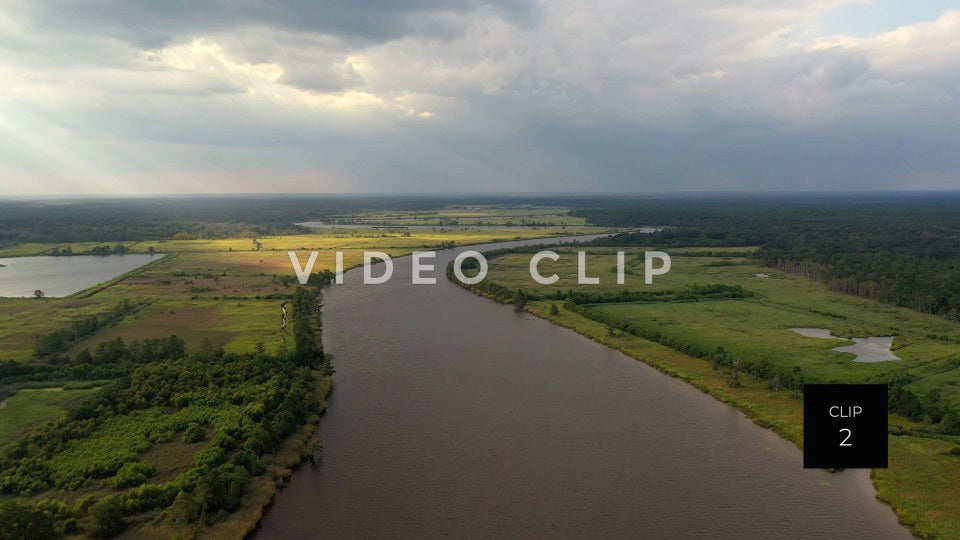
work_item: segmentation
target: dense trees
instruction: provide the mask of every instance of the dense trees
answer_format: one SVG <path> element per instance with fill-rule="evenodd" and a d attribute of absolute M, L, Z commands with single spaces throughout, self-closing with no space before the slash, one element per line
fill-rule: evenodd
<path fill-rule="evenodd" d="M 330 204 L 321 200 L 296 200 L 275 198 L 225 197 L 221 198 L 184 198 L 173 201 L 168 198 L 125 200 L 92 200 L 60 201 L 54 204 L 44 201 L 0 202 L 0 243 L 27 242 L 113 242 L 169 239 L 220 238 L 236 238 L 305 233 L 308 229 L 294 225 L 295 221 L 313 218 Z"/>
<path fill-rule="evenodd" d="M 65 419 L 44 426 L 5 447 L 0 455 L 0 494 L 28 497 L 45 492 L 64 494 L 104 486 L 114 493 L 69 506 L 47 516 L 57 535 L 80 531 L 97 538 L 119 534 L 130 515 L 169 507 L 168 518 L 179 523 L 213 523 L 238 507 L 252 477 L 264 472 L 264 457 L 278 450 L 280 443 L 317 413 L 319 402 L 314 371 L 301 365 L 296 357 L 273 357 L 261 351 L 243 355 L 224 353 L 220 348 L 208 347 L 194 354 L 178 358 L 167 357 L 138 366 L 102 390 L 95 399 L 70 412 Z M 155 444 L 179 441 L 205 443 L 186 471 L 161 481 L 155 480 L 156 466 L 141 455 Z M 0 513 L 16 522 L 43 510 L 35 502 L 0 508 Z M 47 531 L 27 538 L 55 536 Z"/>
<path fill-rule="evenodd" d="M 55 537 L 56 533 L 53 523 L 41 508 L 35 506 L 12 501 L 0 504 L 0 521 L 3 529 L 0 533 L 0 537 L 14 539 L 45 539 Z"/>
<path fill-rule="evenodd" d="M 514 296 L 514 304 L 515 308 L 519 311 L 524 311 L 528 300 L 527 295 L 521 290 L 517 290 Z"/>
<path fill-rule="evenodd" d="M 224 196 L 220 197 L 161 197 L 120 200 L 116 199 L 57 201 L 0 201 L 0 245 L 19 242 L 111 242 L 174 239 L 255 238 L 265 236 L 309 233 L 310 229 L 295 225 L 299 221 L 320 220 L 329 221 L 337 216 L 364 211 L 391 210 L 424 210 L 440 208 L 448 204 L 458 202 L 457 198 L 412 197 L 265 196 Z M 503 202 L 502 198 L 480 198 L 470 202 L 477 204 Z"/>
<path fill-rule="evenodd" d="M 597 245 L 674 247 L 687 246 L 760 246 L 754 256 L 763 264 L 826 282 L 834 290 L 960 320 L 960 196 L 940 194 L 936 196 L 908 195 L 893 196 L 777 199 L 771 198 L 691 200 L 638 200 L 604 208 L 587 209 L 576 212 L 594 224 L 627 226 L 660 225 L 668 227 L 652 234 L 624 234 L 598 240 Z"/>
<path fill-rule="evenodd" d="M 92 353 L 87 349 L 80 352 L 74 360 L 76 362 L 94 364 L 114 364 L 122 362 L 137 363 L 144 363 L 171 358 L 179 358 L 185 355 L 186 351 L 185 341 L 174 335 L 164 338 L 148 338 L 141 341 L 135 340 L 127 345 L 121 336 L 98 344 Z"/>
<path fill-rule="evenodd" d="M 261 343 L 249 354 L 230 354 L 207 341 L 190 355 L 180 337 L 126 341 L 120 337 L 101 342 L 70 359 L 61 354 L 77 342 L 140 307 L 127 301 L 104 313 L 82 317 L 68 327 L 37 338 L 37 351 L 48 363 L 0 362 L 0 383 L 53 380 L 114 379 L 91 400 L 71 410 L 66 418 L 43 425 L 0 450 L 0 496 L 15 501 L 0 507 L 0 518 L 17 526 L 15 537 L 48 538 L 79 533 L 94 537 L 110 537 L 124 531 L 134 516 L 142 520 L 145 513 L 179 527 L 200 527 L 214 523 L 239 507 L 252 478 L 265 472 L 267 460 L 290 435 L 317 417 L 321 396 L 317 396 L 318 378 L 333 371 L 332 356 L 324 354 L 320 337 L 321 287 L 333 274 L 315 277 L 316 286 L 297 289 L 292 302 L 294 350 L 271 355 Z M 144 454 L 158 444 L 193 445 L 175 475 Z M 32 522 L 41 514 L 44 520 L 43 527 Z"/>
<path fill-rule="evenodd" d="M 125 524 L 123 517 L 123 509 L 122 504 L 119 498 L 112 496 L 106 496 L 89 507 L 88 514 L 89 524 L 86 531 L 93 537 L 98 538 L 108 538 L 116 535 L 123 531 Z"/>
<path fill-rule="evenodd" d="M 130 248 L 121 244 L 117 244 L 113 246 L 105 245 L 99 245 L 87 250 L 78 253 L 74 252 L 70 246 L 66 246 L 62 248 L 58 247 L 44 253 L 45 255 L 52 256 L 88 255 L 100 255 L 123 254 L 130 252 Z M 148 250 L 152 253 L 154 252 L 153 247 Z"/>
<path fill-rule="evenodd" d="M 301 287 L 297 287 L 292 301 L 293 327 L 293 333 L 295 345 L 295 356 L 298 363 L 304 366 L 319 366 L 323 364 L 324 354 L 322 343 L 320 338 L 321 326 L 319 315 L 321 307 L 321 296 L 319 287 L 314 290 Z"/>

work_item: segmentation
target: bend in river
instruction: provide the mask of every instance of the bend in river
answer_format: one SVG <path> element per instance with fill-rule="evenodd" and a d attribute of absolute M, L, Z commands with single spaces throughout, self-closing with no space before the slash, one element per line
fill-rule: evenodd
<path fill-rule="evenodd" d="M 802 453 L 793 444 L 752 423 L 739 412 L 675 378 L 563 328 L 477 296 L 447 281 L 442 270 L 460 249 L 437 252 L 437 285 L 411 285 L 409 264 L 396 263 L 394 277 L 384 285 L 361 285 L 358 270 L 347 273 L 345 284 L 327 289 L 324 312 L 326 349 L 336 355 L 335 391 L 319 428 L 325 447 L 323 463 L 300 468 L 265 516 L 257 538 L 500 537 L 781 538 L 909 538 L 889 507 L 876 500 L 867 470 L 849 470 L 836 474 L 802 468 Z M 511 244 L 550 243 L 555 238 Z M 498 249 L 510 244 L 497 244 L 479 249 Z"/>

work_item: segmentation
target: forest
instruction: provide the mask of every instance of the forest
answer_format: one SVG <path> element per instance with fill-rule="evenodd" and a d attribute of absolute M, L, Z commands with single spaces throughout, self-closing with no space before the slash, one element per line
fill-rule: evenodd
<path fill-rule="evenodd" d="M 301 221 L 325 220 L 359 212 L 388 211 L 417 211 L 436 210 L 451 204 L 468 202 L 473 205 L 500 203 L 538 202 L 544 204 L 563 204 L 564 198 L 473 197 L 469 199 L 450 196 L 364 196 L 310 195 L 290 196 L 268 195 L 235 195 L 231 196 L 179 197 L 174 196 L 127 199 L 98 199 L 0 200 L 0 246 L 26 242 L 121 242 L 126 241 L 243 238 L 271 235 L 309 234 L 310 229 L 294 224 Z M 595 204 L 604 204 L 604 199 L 597 199 Z"/>
<path fill-rule="evenodd" d="M 594 245 L 617 246 L 651 246 L 664 249 L 683 246 L 758 246 L 753 256 L 764 265 L 825 282 L 831 289 L 960 321 L 960 196 L 939 194 L 935 196 L 890 194 L 885 196 L 764 198 L 682 200 L 672 199 L 635 200 L 621 205 L 577 210 L 573 212 L 593 224 L 607 226 L 659 225 L 665 229 L 649 234 L 625 233 L 596 241 Z"/>

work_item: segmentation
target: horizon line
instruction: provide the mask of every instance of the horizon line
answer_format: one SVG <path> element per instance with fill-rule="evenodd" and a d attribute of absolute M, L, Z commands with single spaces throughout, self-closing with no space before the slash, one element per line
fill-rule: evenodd
<path fill-rule="evenodd" d="M 120 199 L 179 198 L 198 197 L 202 198 L 231 197 L 249 198 L 254 197 L 286 198 L 301 197 L 396 197 L 419 198 L 546 198 L 552 197 L 569 198 L 647 197 L 660 196 L 733 196 L 759 197 L 780 196 L 826 196 L 948 194 L 960 194 L 960 189 L 930 188 L 906 188 L 907 189 L 845 190 L 684 190 L 662 191 L 582 191 L 530 192 L 467 192 L 463 191 L 437 192 L 250 192 L 160 193 L 126 194 L 88 193 L 43 194 L 0 194 L 0 200 L 13 200 Z"/>

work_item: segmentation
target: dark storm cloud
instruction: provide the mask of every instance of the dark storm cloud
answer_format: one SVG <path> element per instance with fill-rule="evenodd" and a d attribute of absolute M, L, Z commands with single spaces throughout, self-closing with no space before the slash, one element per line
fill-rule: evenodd
<path fill-rule="evenodd" d="M 200 1 L 96 0 L 81 2 L 57 2 L 44 0 L 28 2 L 23 8 L 36 28 L 41 31 L 82 32 L 114 37 L 147 49 L 163 47 L 178 37 L 208 32 L 224 32 L 236 27 L 264 26 L 287 31 L 330 34 L 349 40 L 381 42 L 406 36 L 450 37 L 463 28 L 451 15 L 460 15 L 482 9 L 492 10 L 499 16 L 521 23 L 530 21 L 533 14 L 533 3 L 525 0 L 482 2 L 472 0 L 446 1 L 439 0 L 391 1 L 331 1 L 285 0 L 266 2 L 247 0 Z"/>

